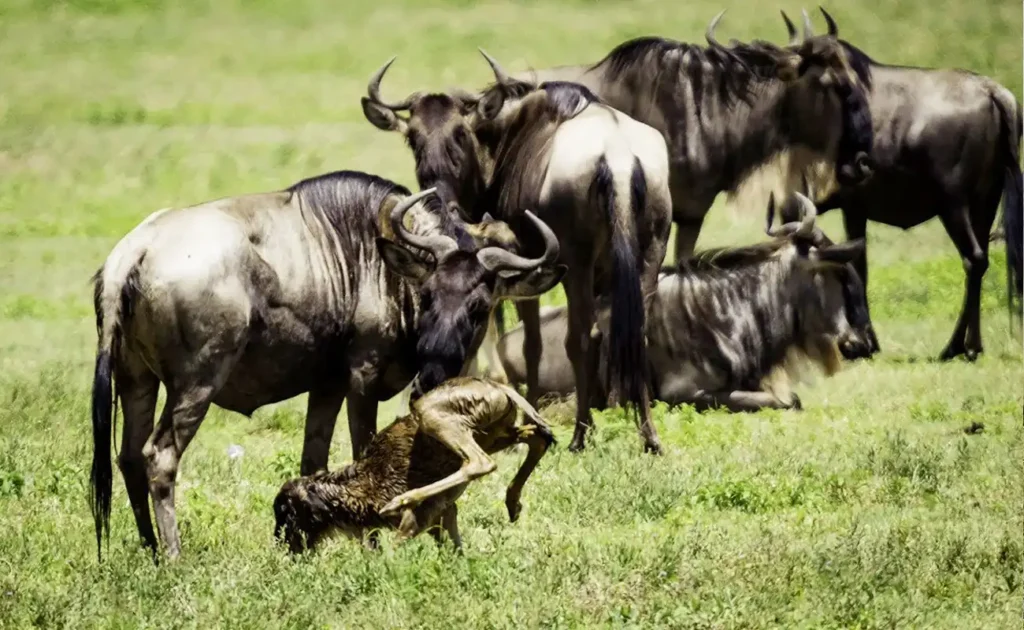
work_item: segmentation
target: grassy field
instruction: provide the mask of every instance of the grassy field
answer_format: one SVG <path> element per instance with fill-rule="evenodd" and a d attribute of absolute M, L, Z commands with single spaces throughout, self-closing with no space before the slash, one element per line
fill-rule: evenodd
<path fill-rule="evenodd" d="M 936 221 L 907 232 L 870 225 L 871 299 L 883 354 L 799 389 L 806 411 L 737 415 L 658 407 L 655 418 L 668 454 L 656 459 L 644 456 L 633 429 L 615 414 L 599 414 L 594 447 L 578 456 L 559 448 L 544 460 L 525 492 L 523 517 L 509 525 L 501 499 L 520 456 L 502 456 L 499 472 L 471 486 L 460 502 L 465 556 L 437 549 L 428 536 L 372 554 L 341 540 L 314 556 L 294 560 L 272 544 L 272 499 L 282 482 L 298 472 L 305 397 L 260 410 L 252 420 L 213 410 L 184 459 L 177 498 L 185 551 L 179 564 L 155 567 L 140 550 L 120 476 L 116 477 L 111 545 L 98 566 L 86 493 L 91 446 L 88 396 L 95 343 L 89 277 L 121 236 L 156 208 L 287 186 L 303 177 L 340 168 L 360 168 L 414 186 L 411 157 L 399 137 L 382 134 L 363 119 L 358 102 L 370 73 L 397 52 L 384 94 L 398 97 L 414 89 L 481 86 L 490 76 L 475 47 L 483 46 L 511 69 L 596 60 L 621 40 L 645 33 L 701 42 L 706 22 L 727 6 L 719 37 L 784 39 L 778 7 L 798 16 L 801 7 L 726 0 L 597 2 L 326 1 L 1 0 L 0 5 L 0 540 L 0 627 L 730 627 L 1020 627 L 1024 592 L 1024 403 L 1020 336 L 1012 336 L 1004 303 L 1003 246 L 995 245 L 983 300 L 985 355 L 975 364 L 933 362 L 950 334 L 961 300 L 964 278 L 955 250 Z M 846 0 L 828 4 L 844 36 L 886 62 L 963 67 L 995 77 L 1021 97 L 1021 6 L 1009 0 L 951 0 L 941 3 Z M 699 247 L 760 240 L 762 210 L 722 205 L 713 209 Z M 350 449 L 340 421 L 331 465 L 345 462 Z M 564 447 L 572 430 L 563 414 L 551 414 Z M 839 215 L 826 215 L 822 224 L 833 237 L 842 237 Z M 393 403 L 382 406 L 381 427 L 393 418 Z M 972 421 L 985 424 L 981 434 L 962 431 Z M 226 456 L 230 444 L 245 449 L 239 459 Z"/>

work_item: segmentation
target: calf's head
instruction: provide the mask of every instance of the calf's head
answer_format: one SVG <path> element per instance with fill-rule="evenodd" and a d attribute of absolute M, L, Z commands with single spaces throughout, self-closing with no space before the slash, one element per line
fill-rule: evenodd
<path fill-rule="evenodd" d="M 537 259 L 524 258 L 500 246 L 487 246 L 469 250 L 460 248 L 452 237 L 435 231 L 425 234 L 414 233 L 405 227 L 404 215 L 424 197 L 434 194 L 434 189 L 428 189 L 398 202 L 389 213 L 390 225 L 398 243 L 379 236 L 376 242 L 380 255 L 388 268 L 414 286 L 418 296 L 418 316 L 416 320 L 416 355 L 419 371 L 413 390 L 413 400 L 445 380 L 461 374 L 466 362 L 481 342 L 490 312 L 501 299 L 523 299 L 537 297 L 559 282 L 567 269 L 565 265 L 555 265 L 559 255 L 558 239 L 546 224 L 529 211 L 524 214 L 538 231 L 545 245 L 543 254 Z"/>

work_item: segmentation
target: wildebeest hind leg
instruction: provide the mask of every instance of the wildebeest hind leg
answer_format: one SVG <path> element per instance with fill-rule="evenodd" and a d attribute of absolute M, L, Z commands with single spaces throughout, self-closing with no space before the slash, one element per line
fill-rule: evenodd
<path fill-rule="evenodd" d="M 116 379 L 117 393 L 123 409 L 123 427 L 120 453 L 118 455 L 118 464 L 123 477 L 140 538 L 144 546 L 156 553 L 157 543 L 150 512 L 147 474 L 143 448 L 153 429 L 155 410 L 159 388 L 159 379 L 145 368 L 130 369 L 131 358 L 120 362 Z"/>
<path fill-rule="evenodd" d="M 966 276 L 964 301 L 952 335 L 947 345 L 940 355 L 940 360 L 949 360 L 961 354 L 965 354 L 967 359 L 973 361 L 981 350 L 980 345 L 980 332 L 973 332 L 971 341 L 978 345 L 965 344 L 969 327 L 980 320 L 980 303 L 981 283 L 988 266 L 987 252 L 979 244 L 969 218 L 969 207 L 965 205 L 940 215 L 940 219 L 960 254 Z"/>
<path fill-rule="evenodd" d="M 591 329 L 594 322 L 595 312 L 593 263 L 590 257 L 580 257 L 570 265 L 564 284 L 566 290 L 569 321 L 565 344 L 567 355 L 573 367 L 577 398 L 576 420 L 574 434 L 568 450 L 575 452 L 582 450 L 585 446 L 586 433 L 592 424 L 590 409 L 592 390 L 596 383 L 590 383 L 590 375 L 594 373 L 592 363 L 597 357 L 597 353 L 591 351 Z"/>
<path fill-rule="evenodd" d="M 376 422 L 378 402 L 374 397 L 350 393 L 348 399 L 348 422 L 352 444 L 352 453 L 353 459 L 358 459 L 365 451 L 376 433 Z"/>
<path fill-rule="evenodd" d="M 176 559 L 180 552 L 180 540 L 176 520 L 174 502 L 176 479 L 181 456 L 193 438 L 208 410 L 216 390 L 212 385 L 206 384 L 180 388 L 168 387 L 167 400 L 155 431 L 143 449 L 158 529 L 170 559 Z"/>
<path fill-rule="evenodd" d="M 527 394 L 526 399 L 531 405 L 536 406 L 538 398 L 539 382 L 539 372 L 542 353 L 542 340 L 539 310 L 540 306 L 538 299 L 516 301 L 515 306 L 523 327 L 523 354 L 526 371 Z"/>

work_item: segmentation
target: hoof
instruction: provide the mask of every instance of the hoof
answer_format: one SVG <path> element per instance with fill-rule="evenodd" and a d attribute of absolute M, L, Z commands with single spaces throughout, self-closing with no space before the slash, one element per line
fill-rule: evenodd
<path fill-rule="evenodd" d="M 981 352 L 981 350 L 968 349 L 963 353 L 967 361 L 972 362 L 972 363 L 976 361 L 978 357 Z"/>
<path fill-rule="evenodd" d="M 583 439 L 578 439 L 574 437 L 569 446 L 568 449 L 571 452 L 580 452 L 584 450 L 585 446 Z"/>
<path fill-rule="evenodd" d="M 803 411 L 802 401 L 796 393 L 791 393 L 791 398 L 790 409 L 797 411 Z"/>
<path fill-rule="evenodd" d="M 947 346 L 939 356 L 939 360 L 943 362 L 949 361 L 965 353 L 964 347 Z"/>
<path fill-rule="evenodd" d="M 663 449 L 660 443 L 655 442 L 645 444 L 644 448 L 644 452 L 648 454 L 657 455 L 663 455 L 664 453 Z"/>

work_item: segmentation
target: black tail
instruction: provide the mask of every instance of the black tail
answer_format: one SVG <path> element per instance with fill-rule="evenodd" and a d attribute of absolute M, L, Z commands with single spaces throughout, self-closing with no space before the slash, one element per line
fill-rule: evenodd
<path fill-rule="evenodd" d="M 612 302 L 610 329 L 608 337 L 608 368 L 606 393 L 617 392 L 620 404 L 632 407 L 635 414 L 646 404 L 647 363 L 644 333 L 645 319 L 644 302 L 641 287 L 641 273 L 636 241 L 636 214 L 646 203 L 646 181 L 640 164 L 635 161 L 631 181 L 631 202 L 625 213 L 619 213 L 612 173 L 606 161 L 602 158 L 598 166 L 595 183 L 597 202 L 604 207 L 611 229 L 612 276 L 611 280 Z"/>
<path fill-rule="evenodd" d="M 1006 244 L 1007 270 L 1007 287 L 1009 308 L 1016 316 L 1021 317 L 1021 300 L 1024 293 L 1024 271 L 1022 267 L 1024 261 L 1024 184 L 1020 162 L 1020 146 L 1022 131 L 1022 118 L 1019 106 L 1014 108 L 1013 112 L 1006 111 L 1006 106 L 997 97 L 992 100 L 1000 111 L 1006 140 L 1006 156 L 1005 177 L 1003 185 L 1003 227 Z"/>
<path fill-rule="evenodd" d="M 111 443 L 112 433 L 111 424 L 112 420 L 113 394 L 112 380 L 113 362 L 109 348 L 99 351 L 96 358 L 92 396 L 92 422 L 94 451 L 90 478 L 92 510 L 96 532 L 98 561 L 102 561 L 101 546 L 104 532 L 109 538 L 109 521 L 111 510 L 112 484 Z"/>

